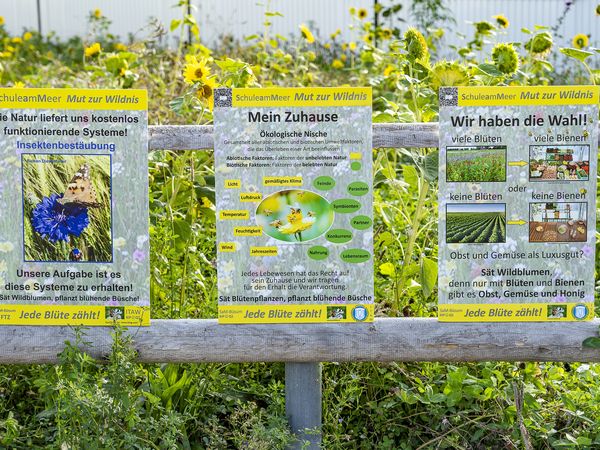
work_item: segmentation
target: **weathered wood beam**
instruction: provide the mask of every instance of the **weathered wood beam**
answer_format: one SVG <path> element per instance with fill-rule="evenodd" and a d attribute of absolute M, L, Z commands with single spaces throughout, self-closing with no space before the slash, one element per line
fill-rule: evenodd
<path fill-rule="evenodd" d="M 381 361 L 438 361 L 442 362 L 463 361 L 600 361 L 600 350 L 581 348 L 584 338 L 597 335 L 600 319 L 588 322 L 534 323 L 439 323 L 437 319 L 403 318 L 381 318 L 372 323 L 344 324 L 305 324 L 219 325 L 216 320 L 153 320 L 151 327 L 130 329 L 141 362 L 256 362 Z M 66 340 L 73 341 L 73 330 L 67 327 L 1 326 L 0 331 L 0 363 L 54 363 Z M 102 358 L 108 354 L 111 342 L 110 328 L 94 327 L 87 329 L 85 340 L 93 343 L 87 350 L 93 357 Z"/>
<path fill-rule="evenodd" d="M 424 147 L 438 147 L 439 139 L 439 128 L 438 123 L 397 123 L 373 124 L 373 148 L 381 148 Z M 212 149 L 214 146 L 212 125 L 195 126 L 191 125 L 157 125 L 149 127 L 149 150 L 193 150 Z"/>

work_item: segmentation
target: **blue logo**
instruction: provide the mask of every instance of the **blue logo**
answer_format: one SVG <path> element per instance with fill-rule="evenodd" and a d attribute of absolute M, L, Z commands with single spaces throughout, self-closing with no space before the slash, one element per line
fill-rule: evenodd
<path fill-rule="evenodd" d="M 588 314 L 588 308 L 586 305 L 582 304 L 578 304 L 573 307 L 572 311 L 573 317 L 579 320 L 582 320 L 586 318 Z"/>
<path fill-rule="evenodd" d="M 368 313 L 367 309 L 363 306 L 356 306 L 352 311 L 352 317 L 357 321 L 364 321 L 368 317 Z"/>

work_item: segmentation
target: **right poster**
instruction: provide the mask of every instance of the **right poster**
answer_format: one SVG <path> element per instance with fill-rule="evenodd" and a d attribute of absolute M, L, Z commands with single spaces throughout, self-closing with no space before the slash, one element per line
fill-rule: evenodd
<path fill-rule="evenodd" d="M 447 322 L 564 321 L 592 320 L 594 313 L 596 194 L 599 88 L 594 86 L 494 87 L 469 86 L 440 88 L 439 236 L 439 320 Z"/>

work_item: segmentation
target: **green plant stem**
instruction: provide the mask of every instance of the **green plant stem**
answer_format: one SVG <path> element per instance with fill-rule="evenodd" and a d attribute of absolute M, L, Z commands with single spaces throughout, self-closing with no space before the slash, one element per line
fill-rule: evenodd
<path fill-rule="evenodd" d="M 420 224 L 425 202 L 429 189 L 429 183 L 425 178 L 421 176 L 419 182 L 419 197 L 411 225 L 411 232 L 403 260 L 400 274 L 400 278 L 398 286 L 398 299 L 400 294 L 404 290 L 405 284 L 405 269 L 410 263 Z"/>

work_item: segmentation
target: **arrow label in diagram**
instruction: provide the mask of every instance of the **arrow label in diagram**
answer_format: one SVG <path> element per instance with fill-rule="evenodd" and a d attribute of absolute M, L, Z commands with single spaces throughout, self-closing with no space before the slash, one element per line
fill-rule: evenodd
<path fill-rule="evenodd" d="M 525 225 L 527 222 L 521 219 L 517 220 L 508 220 L 507 223 L 509 225 Z"/>

